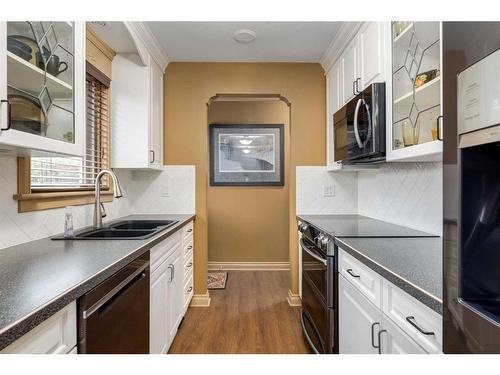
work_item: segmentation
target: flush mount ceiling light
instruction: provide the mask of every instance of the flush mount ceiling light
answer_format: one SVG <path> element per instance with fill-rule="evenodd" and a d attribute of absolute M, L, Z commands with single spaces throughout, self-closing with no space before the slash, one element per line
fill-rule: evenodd
<path fill-rule="evenodd" d="M 243 145 L 249 145 L 254 141 L 251 139 L 243 139 L 238 141 Z"/>
<path fill-rule="evenodd" d="M 243 153 L 247 154 L 251 152 L 250 151 L 249 149 L 243 149 L 243 151 L 242 149 Z"/>
<path fill-rule="evenodd" d="M 256 33 L 254 31 L 247 29 L 242 29 L 235 31 L 233 34 L 233 39 L 239 43 L 243 44 L 247 44 L 252 42 L 255 41 L 256 37 Z"/>

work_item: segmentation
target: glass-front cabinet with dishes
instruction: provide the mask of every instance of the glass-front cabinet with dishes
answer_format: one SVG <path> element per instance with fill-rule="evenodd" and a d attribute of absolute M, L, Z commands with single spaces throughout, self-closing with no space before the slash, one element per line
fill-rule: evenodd
<path fill-rule="evenodd" d="M 391 130 L 388 138 L 387 151 L 387 160 L 427 161 L 440 160 L 442 154 L 441 129 L 443 125 L 441 104 L 442 100 L 441 59 L 441 22 L 423 22 L 397 21 L 392 23 L 392 123 L 387 125 Z"/>
<path fill-rule="evenodd" d="M 0 99 L 2 100 L 0 108 L 0 148 L 20 154 L 54 153 L 83 156 L 85 83 L 84 74 L 85 70 L 84 47 L 84 24 L 76 22 L 26 21 L 0 22 Z"/>

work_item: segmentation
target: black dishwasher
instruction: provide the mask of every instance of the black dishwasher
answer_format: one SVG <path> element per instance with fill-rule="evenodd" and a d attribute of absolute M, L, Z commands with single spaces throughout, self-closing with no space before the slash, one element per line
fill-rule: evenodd
<path fill-rule="evenodd" d="M 149 286 L 150 280 L 149 251 L 136 259 L 81 297 L 78 301 L 78 352 L 92 354 L 149 354 Z"/>

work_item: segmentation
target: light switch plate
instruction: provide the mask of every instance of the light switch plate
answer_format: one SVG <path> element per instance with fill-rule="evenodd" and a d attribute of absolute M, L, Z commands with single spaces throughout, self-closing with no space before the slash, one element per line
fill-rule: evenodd
<path fill-rule="evenodd" d="M 326 197 L 334 197 L 335 195 L 335 185 L 323 185 L 323 196 Z"/>

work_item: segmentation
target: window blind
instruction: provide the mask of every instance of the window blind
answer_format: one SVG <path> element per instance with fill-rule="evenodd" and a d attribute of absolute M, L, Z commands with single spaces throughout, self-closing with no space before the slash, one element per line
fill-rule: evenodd
<path fill-rule="evenodd" d="M 103 169 L 109 168 L 109 121 L 109 87 L 87 72 L 86 79 L 86 136 L 84 157 L 31 157 L 31 190 L 84 190 L 93 188 L 96 175 Z M 107 176 L 103 178 L 102 185 L 107 186 Z"/>

